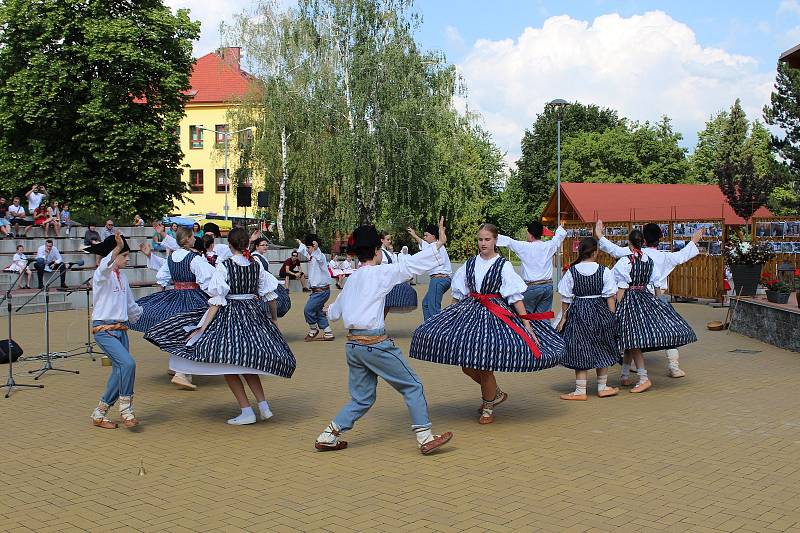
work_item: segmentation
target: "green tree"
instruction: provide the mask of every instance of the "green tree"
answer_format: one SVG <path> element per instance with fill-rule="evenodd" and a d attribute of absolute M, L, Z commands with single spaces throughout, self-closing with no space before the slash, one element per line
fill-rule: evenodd
<path fill-rule="evenodd" d="M 723 130 L 728 118 L 728 114 L 725 110 L 713 116 L 706 122 L 706 126 L 704 130 L 698 133 L 698 140 L 694 152 L 689 158 L 690 166 L 690 181 L 702 183 L 717 183 L 715 171 L 719 164 L 720 148 L 720 142 Z"/>
<path fill-rule="evenodd" d="M 800 214 L 800 70 L 792 68 L 786 63 L 778 63 L 775 89 L 770 96 L 770 104 L 764 107 L 764 118 L 767 124 L 779 127 L 783 133 L 783 137 L 772 135 L 770 145 L 782 162 L 787 175 L 786 184 L 778 188 L 771 197 L 769 205 L 777 214 Z"/>
<path fill-rule="evenodd" d="M 199 24 L 191 21 L 184 9 L 175 14 L 160 0 L 141 0 L 135 3 L 110 0 L 5 0 L 0 5 L 0 184 L 6 190 L 21 190 L 35 181 L 45 181 L 55 198 L 69 200 L 76 210 L 93 208 L 123 217 L 137 211 L 148 217 L 165 214 L 187 190 L 180 165 L 183 156 L 174 136 L 186 102 L 192 63 L 192 41 L 199 35 Z"/>
<path fill-rule="evenodd" d="M 521 144 L 521 157 L 517 163 L 517 173 L 520 186 L 525 193 L 525 208 L 529 218 L 540 214 L 554 189 L 556 178 L 556 111 L 550 107 L 545 107 L 544 111 L 538 115 L 531 128 L 525 131 Z M 583 132 L 601 132 L 624 124 L 623 120 L 619 118 L 616 111 L 594 105 L 587 105 L 576 102 L 568 106 L 562 111 L 561 128 L 561 138 L 563 144 L 573 135 Z"/>

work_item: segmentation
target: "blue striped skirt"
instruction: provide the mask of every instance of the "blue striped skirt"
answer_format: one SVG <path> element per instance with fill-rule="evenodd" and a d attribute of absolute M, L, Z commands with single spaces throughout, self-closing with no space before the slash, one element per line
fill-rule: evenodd
<path fill-rule="evenodd" d="M 660 300 L 646 290 L 628 289 L 617 308 L 618 331 L 621 349 L 640 349 L 644 352 L 676 348 L 697 341 L 697 337 L 691 327 L 674 309 L 670 303 Z"/>
<path fill-rule="evenodd" d="M 145 339 L 171 354 L 196 362 L 234 365 L 288 378 L 292 376 L 296 366 L 296 360 L 290 348 L 276 326 L 272 322 L 261 301 L 257 299 L 243 300 L 228 300 L 227 306 L 221 307 L 198 341 L 191 346 L 185 345 L 189 335 L 183 327 L 198 325 L 206 310 L 180 314 L 155 326 L 146 333 Z"/>
<path fill-rule="evenodd" d="M 184 290 L 170 289 L 156 292 L 140 298 L 137 302 L 143 309 L 142 315 L 138 321 L 130 326 L 133 331 L 146 332 L 155 325 L 179 314 L 202 309 L 203 313 L 208 307 L 209 296 L 200 288 Z"/>
<path fill-rule="evenodd" d="M 609 309 L 605 298 L 576 298 L 568 309 L 566 321 L 562 332 L 565 343 L 565 350 L 561 365 L 576 370 L 585 370 L 611 367 L 619 362 L 621 353 L 617 337 L 617 324 L 615 316 Z"/>
<path fill-rule="evenodd" d="M 279 284 L 276 290 L 277 298 L 277 314 L 279 318 L 285 316 L 291 308 L 291 302 L 290 293 L 283 284 Z"/>
<path fill-rule="evenodd" d="M 505 372 L 533 372 L 560 365 L 564 349 L 564 341 L 547 321 L 531 321 L 539 342 L 540 358 L 536 358 L 522 337 L 473 298 L 466 298 L 449 306 L 420 325 L 413 333 L 409 356 L 420 360 L 481 370 Z M 515 315 L 512 319 L 520 328 L 525 328 Z M 493 300 L 510 310 L 504 300 Z M 524 334 L 530 337 L 526 330 Z"/>
<path fill-rule="evenodd" d="M 413 287 L 407 281 L 396 285 L 387 295 L 385 299 L 385 308 L 388 312 L 395 313 L 407 313 L 415 310 L 418 306 L 418 301 L 417 294 Z"/>

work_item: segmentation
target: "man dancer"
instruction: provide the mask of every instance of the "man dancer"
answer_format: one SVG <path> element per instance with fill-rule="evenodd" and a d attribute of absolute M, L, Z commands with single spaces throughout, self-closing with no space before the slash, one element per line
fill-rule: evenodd
<path fill-rule="evenodd" d="M 439 265 L 431 269 L 428 273 L 430 280 L 427 293 L 423 299 L 423 317 L 425 321 L 441 312 L 441 305 L 444 294 L 449 289 L 451 284 L 452 266 L 446 249 L 442 244 L 438 251 L 442 260 Z M 420 238 L 412 228 L 407 228 L 409 233 L 417 242 L 421 251 L 435 245 L 440 237 L 439 232 L 439 228 L 435 225 L 429 223 L 426 227 L 422 238 Z"/>
<path fill-rule="evenodd" d="M 304 316 L 309 330 L 304 340 L 308 342 L 314 340 L 333 341 L 335 337 L 323 308 L 330 297 L 330 285 L 332 281 L 324 254 L 320 251 L 317 234 L 308 234 L 303 241 L 297 240 L 298 244 L 297 252 L 308 259 L 308 277 L 311 294 L 304 308 Z M 319 333 L 320 328 L 324 330 L 321 339 L 316 339 Z"/>
<path fill-rule="evenodd" d="M 527 289 L 523 295 L 523 303 L 528 313 L 542 313 L 552 311 L 553 287 L 553 258 L 561 246 L 567 234 L 562 225 L 557 229 L 553 238 L 547 241 L 541 240 L 545 227 L 538 221 L 534 221 L 527 225 L 527 241 L 519 241 L 503 235 L 498 235 L 497 246 L 507 247 L 518 255 L 522 264 L 522 276 L 527 285 Z"/>

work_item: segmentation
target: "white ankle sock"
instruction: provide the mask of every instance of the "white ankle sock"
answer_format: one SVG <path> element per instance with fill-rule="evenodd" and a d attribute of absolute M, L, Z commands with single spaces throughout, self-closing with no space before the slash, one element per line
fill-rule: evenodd
<path fill-rule="evenodd" d="M 243 416 L 247 416 L 254 415 L 255 414 L 253 408 L 250 406 L 246 407 L 241 409 L 241 415 Z"/>
<path fill-rule="evenodd" d="M 668 359 L 668 369 L 679 369 L 679 351 L 676 349 L 666 349 L 666 355 Z"/>
<path fill-rule="evenodd" d="M 587 380 L 580 380 L 576 379 L 575 384 L 576 382 L 576 387 L 574 393 L 576 395 L 584 395 L 586 394 L 587 384 Z"/>
<path fill-rule="evenodd" d="M 422 445 L 433 440 L 433 436 L 430 428 L 426 429 L 415 429 L 415 435 L 419 445 Z"/>
<path fill-rule="evenodd" d="M 625 364 L 623 363 L 621 370 L 621 377 L 626 378 L 629 376 L 631 368 L 631 364 Z"/>
<path fill-rule="evenodd" d="M 648 380 L 648 374 L 646 369 L 642 368 L 641 368 L 637 370 L 637 371 L 639 378 L 639 383 L 643 383 Z"/>
<path fill-rule="evenodd" d="M 318 437 L 317 442 L 328 444 L 333 444 L 335 445 L 338 441 L 338 437 L 334 433 L 334 431 L 339 432 L 341 429 L 336 423 L 332 421 Z"/>
<path fill-rule="evenodd" d="M 608 377 L 609 376 L 606 375 L 602 376 L 598 376 L 597 379 L 597 387 L 599 393 L 607 388 L 607 381 Z"/>
<path fill-rule="evenodd" d="M 265 399 L 264 401 L 262 401 L 258 402 L 258 406 L 261 413 L 264 414 L 272 414 L 268 403 Z"/>
<path fill-rule="evenodd" d="M 325 330 L 322 330 L 326 333 L 330 333 L 332 332 L 332 328 L 329 326 L 323 329 Z"/>

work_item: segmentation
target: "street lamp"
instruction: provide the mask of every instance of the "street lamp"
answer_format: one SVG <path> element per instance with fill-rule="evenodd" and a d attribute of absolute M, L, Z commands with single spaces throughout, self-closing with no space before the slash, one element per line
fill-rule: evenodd
<path fill-rule="evenodd" d="M 225 186 L 225 193 L 224 216 L 226 221 L 228 220 L 229 206 L 229 171 L 228 167 L 229 151 L 229 140 L 231 135 L 238 134 L 247 131 L 252 131 L 256 128 L 252 127 L 245 128 L 232 132 L 228 132 L 224 130 L 220 131 L 214 129 L 202 127 L 200 129 L 212 132 L 215 134 L 215 141 L 218 134 L 223 135 L 224 141 L 224 164 Z"/>
<path fill-rule="evenodd" d="M 555 99 L 547 103 L 547 107 L 551 107 L 555 110 L 557 122 L 557 186 L 556 190 L 557 196 L 557 228 L 561 226 L 561 210 L 560 206 L 561 194 L 561 186 L 560 169 L 561 165 L 560 156 L 560 126 L 562 111 L 569 103 L 563 99 Z M 562 272 L 562 264 L 563 260 L 561 247 L 557 254 L 557 268 L 556 279 L 560 279 Z"/>

